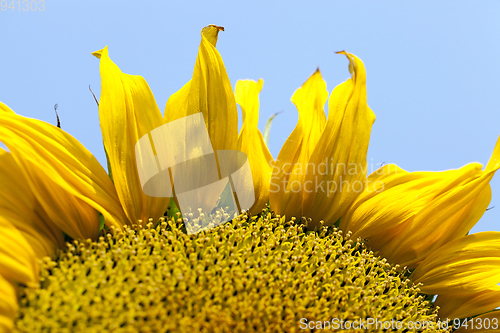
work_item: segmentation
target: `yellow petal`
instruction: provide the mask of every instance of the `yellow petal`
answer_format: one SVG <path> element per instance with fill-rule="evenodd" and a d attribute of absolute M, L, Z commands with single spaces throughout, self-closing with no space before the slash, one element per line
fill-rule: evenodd
<path fill-rule="evenodd" d="M 222 26 L 218 26 L 212 24 L 207 26 L 202 29 L 202 34 L 207 40 L 209 42 L 214 46 L 216 45 L 218 39 L 218 35 L 219 31 L 224 31 L 224 29 Z"/>
<path fill-rule="evenodd" d="M 480 292 L 486 290 L 500 290 L 500 286 L 496 285 L 500 282 L 500 232 L 482 232 L 462 237 L 457 239 L 444 245 L 432 253 L 423 261 L 418 266 L 413 272 L 411 277 L 414 282 L 424 284 L 420 288 L 423 293 L 445 295 L 454 294 Z"/>
<path fill-rule="evenodd" d="M 147 222 L 150 217 L 156 220 L 164 214 L 169 202 L 169 198 L 156 198 L 145 195 L 141 186 L 136 162 L 135 147 L 139 139 L 164 123 L 163 118 L 152 93 L 144 78 L 122 73 L 121 69 L 109 59 L 107 46 L 100 53 L 101 93 L 99 108 L 99 114 L 104 145 L 108 156 L 118 197 L 128 219 L 129 223 L 136 223 L 140 219 Z"/>
<path fill-rule="evenodd" d="M 439 295 L 434 303 L 435 305 L 440 307 L 439 312 L 439 316 L 442 318 L 465 318 L 475 316 L 478 314 L 488 312 L 500 306 L 500 290 L 491 289 L 476 293 Z M 499 321 L 499 329 L 500 327 L 500 319 Z"/>
<path fill-rule="evenodd" d="M 259 106 L 259 94 L 263 85 L 263 79 L 256 82 L 251 80 L 237 81 L 235 92 L 236 103 L 241 106 L 243 117 L 243 124 L 239 136 L 237 149 L 245 153 L 248 157 L 252 174 L 254 190 L 255 190 L 255 202 L 253 206 L 249 211 L 253 214 L 260 213 L 265 206 L 269 199 L 269 193 L 272 170 L 271 164 L 275 162 L 264 141 L 262 134 L 258 128 Z"/>
<path fill-rule="evenodd" d="M 0 215 L 0 235 L 2 235 L 2 242 L 0 242 L 0 274 L 7 280 L 12 283 L 19 283 L 28 286 L 36 286 L 38 283 L 38 261 L 30 245 L 22 235 L 20 231 L 16 229 L 12 223 L 10 223 L 6 217 Z"/>
<path fill-rule="evenodd" d="M 75 138 L 58 128 L 41 121 L 19 116 L 12 112 L 0 112 L 0 139 L 9 149 L 23 175 L 28 182 L 31 190 L 51 221 L 67 234 L 74 238 L 96 238 L 99 230 L 99 222 L 95 210 L 101 212 L 104 216 L 108 225 L 114 225 L 118 227 L 123 224 L 124 214 L 121 208 L 113 185 L 109 177 L 94 156 L 79 143 Z M 11 110 L 5 105 L 0 102 L 0 109 L 4 111 Z"/>
<path fill-rule="evenodd" d="M 0 332 L 4 333 L 11 332 L 14 326 L 14 320 L 17 316 L 18 310 L 18 304 L 17 299 L 16 292 L 13 286 L 0 274 Z"/>
<path fill-rule="evenodd" d="M 341 222 L 341 229 L 354 231 L 353 237 L 370 238 L 370 247 L 394 262 L 413 268 L 431 252 L 447 242 L 465 235 L 480 218 L 487 207 L 491 196 L 488 180 L 492 177 L 482 177 L 481 164 L 473 163 L 460 169 L 441 172 L 417 172 L 407 173 L 398 168 L 395 173 L 382 176 L 368 176 L 367 183 L 380 183 L 380 192 L 374 191 L 369 187 L 358 197 L 352 207 Z M 383 174 L 388 169 L 382 169 Z M 393 168 L 391 165 L 384 168 Z"/>
<path fill-rule="evenodd" d="M 48 218 L 33 194 L 26 180 L 11 154 L 0 148 L 0 184 L 3 184 L 0 188 L 0 215 L 5 217 L 21 232 L 33 249 L 38 258 L 49 256 L 55 258 L 57 248 L 62 248 L 65 244 L 62 231 Z"/>
<path fill-rule="evenodd" d="M 367 178 L 365 190 L 360 194 L 339 224 L 344 231 L 353 231 L 353 236 L 368 239 L 370 248 L 393 262 L 412 269 L 428 255 L 444 244 L 463 236 L 474 226 L 484 213 L 491 199 L 491 190 L 489 183 L 498 167 L 491 167 L 499 151 L 498 144 L 485 172 L 481 170 L 481 164 L 472 163 L 459 169 L 440 172 L 407 172 L 394 165 L 388 165 L 381 168 Z"/>
<path fill-rule="evenodd" d="M 192 79 L 177 92 L 170 97 L 166 105 L 164 118 L 167 124 L 184 119 L 194 119 L 195 130 L 186 131 L 184 140 L 176 145 L 176 161 L 191 161 L 178 176 L 173 173 L 175 191 L 178 199 L 180 188 L 184 189 L 185 194 L 188 189 L 196 189 L 215 181 L 219 184 L 224 185 L 223 168 L 219 162 L 218 155 L 223 150 L 236 150 L 238 138 L 238 117 L 234 94 L 222 59 L 215 46 L 217 41 L 218 33 L 224 28 L 213 25 L 202 28 L 201 35 L 202 39 L 193 73 Z M 211 201 L 218 198 L 224 188 L 212 183 L 215 187 L 213 193 L 198 193 L 189 199 L 190 206 L 205 208 L 212 206 Z M 202 115 L 207 131 L 198 127 L 199 114 Z M 205 137 L 209 139 L 209 145 L 195 146 L 198 140 L 206 141 Z M 201 155 L 213 157 L 194 161 Z"/>
<path fill-rule="evenodd" d="M 58 249 L 63 249 L 65 245 L 64 237 L 62 231 L 53 224 L 50 223 L 50 220 L 42 209 L 38 206 L 33 212 L 37 215 L 44 216 L 44 218 L 39 217 L 32 220 L 28 220 L 26 212 L 21 212 L 17 213 L 10 210 L 8 208 L 0 207 L 0 216 L 10 222 L 22 235 L 33 250 L 34 255 L 39 259 L 46 257 L 51 257 L 52 259 L 56 259 L 59 253 Z"/>
<path fill-rule="evenodd" d="M 340 222 L 340 227 L 345 231 L 352 231 L 354 237 L 358 237 L 367 238 L 376 234 L 383 230 L 384 231 L 397 226 L 415 214 L 427 201 L 414 201 L 417 197 L 415 191 L 422 187 L 421 181 L 423 175 L 415 173 L 411 174 L 395 165 L 389 164 L 379 169 L 370 175 L 367 179 L 365 189 L 356 200 Z M 412 200 L 414 204 L 406 209 L 394 209 L 397 208 L 407 208 L 406 204 L 408 200 Z M 435 180 L 431 179 L 425 184 L 434 184 Z M 403 192 L 401 186 L 404 190 L 405 196 L 395 195 Z M 413 187 L 411 186 L 418 183 Z"/>
<path fill-rule="evenodd" d="M 500 332 L 500 312 L 499 310 L 486 313 L 471 319 L 465 324 L 462 320 L 460 325 L 458 325 L 458 322 L 455 322 L 460 328 L 453 332 L 456 333 L 465 333 L 469 332 L 480 333 L 496 333 Z M 453 321 L 450 322 L 453 323 Z"/>
<path fill-rule="evenodd" d="M 176 93 L 170 97 L 167 103 L 164 116 L 167 123 L 196 113 L 202 112 L 214 150 L 236 150 L 238 134 L 238 120 L 237 109 L 233 92 L 222 58 L 215 47 L 217 40 L 218 32 L 224 28 L 213 25 L 204 28 L 201 33 L 202 37 L 192 79 Z"/>
<path fill-rule="evenodd" d="M 397 233 L 397 237 L 387 242 L 380 248 L 380 252 L 393 254 L 391 258 L 403 266 L 414 267 L 429 254 L 438 249 L 440 246 L 464 235 L 477 223 L 487 208 L 491 199 L 491 189 L 486 178 L 482 177 L 474 181 L 450 191 L 446 194 L 434 199 L 415 217 L 407 221 L 404 229 Z"/>
<path fill-rule="evenodd" d="M 498 170 L 500 167 L 500 135 L 496 143 L 494 150 L 487 165 L 485 169 L 485 172 L 489 172 Z"/>
<path fill-rule="evenodd" d="M 321 185 L 306 197 L 304 209 L 316 224 L 323 219 L 326 225 L 331 225 L 343 216 L 354 200 L 363 189 L 366 176 L 367 163 L 366 158 L 372 125 L 375 120 L 375 116 L 367 104 L 366 89 L 366 74 L 364 66 L 361 60 L 352 54 L 343 51 L 338 53 L 346 55 L 349 60 L 349 69 L 353 77 L 335 88 L 330 96 L 328 119 L 324 130 L 310 159 L 310 163 L 316 168 L 315 173 L 309 171 L 306 180 L 312 183 Z"/>
<path fill-rule="evenodd" d="M 180 89 L 169 97 L 165 108 L 164 115 L 165 122 L 168 123 L 174 120 L 196 113 L 194 110 L 189 110 L 189 100 L 191 88 L 191 79 Z"/>
<path fill-rule="evenodd" d="M 92 52 L 92 56 L 93 54 L 96 58 L 101 59 L 101 56 L 104 49 L 102 49 Z"/>
<path fill-rule="evenodd" d="M 310 186 L 304 183 L 308 172 L 309 161 L 317 144 L 325 125 L 324 105 L 328 97 L 325 83 L 318 69 L 292 96 L 292 101 L 299 111 L 299 119 L 295 128 L 284 144 L 279 154 L 274 167 L 271 185 L 270 204 L 272 208 L 277 214 L 300 218 L 305 214 L 302 203 L 304 197 L 310 194 Z"/>

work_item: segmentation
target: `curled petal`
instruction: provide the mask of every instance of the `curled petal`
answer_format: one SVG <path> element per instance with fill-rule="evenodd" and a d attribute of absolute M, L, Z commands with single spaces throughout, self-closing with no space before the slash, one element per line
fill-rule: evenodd
<path fill-rule="evenodd" d="M 311 195 L 308 187 L 305 183 L 308 171 L 309 162 L 312 154 L 320 139 L 325 123 L 324 105 L 328 97 L 325 83 L 318 69 L 294 94 L 291 99 L 299 111 L 299 119 L 295 128 L 282 147 L 274 166 L 271 184 L 270 205 L 277 214 L 297 217 L 301 217 L 305 214 L 302 202 L 304 198 Z"/>
<path fill-rule="evenodd" d="M 500 282 L 500 232 L 483 232 L 459 238 L 440 247 L 439 250 L 435 251 L 419 264 L 412 274 L 411 277 L 414 282 L 424 284 L 419 288 L 425 293 L 442 295 L 474 293 L 486 290 L 500 290 L 500 286 L 496 285 Z"/>
<path fill-rule="evenodd" d="M 205 121 L 214 150 L 236 150 L 238 120 L 237 109 L 233 92 L 222 58 L 216 48 L 217 36 L 222 27 L 211 25 L 204 28 L 201 33 L 202 39 L 199 47 L 199 51 L 191 81 L 170 97 L 167 103 L 164 116 L 167 123 L 193 114 L 201 112 Z"/>
<path fill-rule="evenodd" d="M 93 155 L 80 144 L 75 138 L 58 128 L 41 121 L 20 116 L 12 112 L 1 112 L 0 117 L 0 140 L 8 147 L 37 200 L 54 224 L 67 234 L 74 238 L 96 238 L 99 231 L 99 220 L 95 210 L 103 214 L 108 225 L 120 226 L 123 222 L 124 215 L 118 201 L 114 187 L 108 175 Z M 0 110 L 11 110 L 5 105 L 0 103 Z"/>
<path fill-rule="evenodd" d="M 163 215 L 167 208 L 170 198 L 158 198 L 147 196 L 143 191 L 139 177 L 136 155 L 136 145 L 139 139 L 164 123 L 163 118 L 152 93 L 144 78 L 139 76 L 124 74 L 116 64 L 109 58 L 107 47 L 103 49 L 93 54 L 100 58 L 101 88 L 101 95 L 99 105 L 99 114 L 104 146 L 108 156 L 118 197 L 127 217 L 129 223 L 137 223 L 139 219 L 146 222 L 150 218 L 156 220 Z"/>
<path fill-rule="evenodd" d="M 189 205 L 192 209 L 213 207 L 215 203 L 214 199 L 226 197 L 222 191 L 227 180 L 223 176 L 223 167 L 219 160 L 219 152 L 223 151 L 236 150 L 238 139 L 238 120 L 237 109 L 234 94 L 222 58 L 216 48 L 218 34 L 223 28 L 215 25 L 211 25 L 202 29 L 201 34 L 202 39 L 194 69 L 192 79 L 177 92 L 171 96 L 167 102 L 164 116 L 166 124 L 177 122 L 185 125 L 180 126 L 181 137 L 175 147 L 175 157 L 177 161 L 192 161 L 183 171 L 176 176 L 172 170 L 177 200 L 181 189 L 196 189 L 209 184 L 212 189 L 209 194 L 190 191 L 193 195 L 189 195 L 190 199 L 186 200 L 185 193 L 180 205 L 185 207 Z M 200 127 L 201 118 L 203 118 L 206 129 Z M 184 128 L 188 123 L 190 128 Z M 202 142 L 209 144 L 198 144 Z"/>
<path fill-rule="evenodd" d="M 346 55 L 349 60 L 349 67 L 352 77 L 334 89 L 329 100 L 329 112 L 327 122 L 321 136 L 312 153 L 309 163 L 315 168 L 315 172 L 307 172 L 306 183 L 314 184 L 314 190 L 306 194 L 304 204 L 304 212 L 316 223 L 323 219 L 326 225 L 332 225 L 344 214 L 359 194 L 363 190 L 367 167 L 366 158 L 372 125 L 375 120 L 375 115 L 367 105 L 366 86 L 366 73 L 362 61 L 354 55 L 343 51 L 339 53 Z"/>
<path fill-rule="evenodd" d="M 264 141 L 262 134 L 258 128 L 259 94 L 263 85 L 262 79 L 257 82 L 251 80 L 237 81 L 235 92 L 236 102 L 241 106 L 243 117 L 243 124 L 239 136 L 237 149 L 245 153 L 248 157 L 252 174 L 256 200 L 250 212 L 254 214 L 260 213 L 261 209 L 264 208 L 269 199 L 269 190 L 272 171 L 271 165 L 274 161 Z"/>

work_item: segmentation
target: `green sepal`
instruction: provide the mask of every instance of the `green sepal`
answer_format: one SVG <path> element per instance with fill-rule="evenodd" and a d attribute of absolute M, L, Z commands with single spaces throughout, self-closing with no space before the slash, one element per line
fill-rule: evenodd
<path fill-rule="evenodd" d="M 105 224 L 105 219 L 103 215 L 99 211 L 99 231 L 100 231 L 104 228 Z"/>
<path fill-rule="evenodd" d="M 170 199 L 167 210 L 164 215 L 170 217 L 170 218 L 172 217 L 177 218 L 176 213 L 177 215 L 177 212 L 181 213 L 174 199 L 175 198 L 170 198 Z"/>

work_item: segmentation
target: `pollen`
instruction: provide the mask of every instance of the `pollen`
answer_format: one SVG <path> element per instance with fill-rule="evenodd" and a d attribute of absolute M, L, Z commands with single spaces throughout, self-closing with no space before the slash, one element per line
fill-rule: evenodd
<path fill-rule="evenodd" d="M 127 227 L 122 231 L 107 229 L 97 241 L 72 241 L 56 262 L 48 259 L 42 261 L 40 287 L 36 289 L 25 288 L 20 290 L 20 312 L 16 322 L 16 332 L 270 332 L 308 332 L 314 330 L 310 325 L 304 329 L 304 323 L 331 323 L 334 319 L 346 321 L 372 318 L 381 322 L 388 321 L 437 323 L 437 311 L 419 292 L 418 287 L 405 277 L 405 271 L 368 251 L 360 240 L 354 240 L 334 227 L 307 230 L 307 224 L 293 220 L 286 222 L 284 218 L 267 213 L 260 217 L 243 215 L 221 226 L 192 235 L 186 234 L 182 219 L 163 219 L 156 226 L 151 223 L 141 226 Z M 380 327 L 373 327 L 363 332 L 386 331 Z M 435 327 L 424 332 L 446 332 Z"/>

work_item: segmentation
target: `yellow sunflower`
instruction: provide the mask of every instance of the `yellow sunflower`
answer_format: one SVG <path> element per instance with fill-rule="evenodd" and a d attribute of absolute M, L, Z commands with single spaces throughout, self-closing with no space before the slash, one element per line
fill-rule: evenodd
<path fill-rule="evenodd" d="M 150 89 L 143 77 L 125 74 L 109 58 L 107 47 L 92 54 L 100 59 L 101 87 L 99 113 L 109 174 L 75 138 L 55 126 L 18 115 L 0 102 L 0 140 L 10 149 L 0 151 L 0 332 L 71 331 L 156 332 L 296 332 L 373 322 L 365 331 L 384 331 L 386 323 L 397 321 L 407 326 L 418 321 L 430 325 L 418 330 L 429 332 L 450 331 L 438 318 L 463 319 L 457 327 L 475 320 L 498 322 L 497 308 L 500 255 L 499 233 L 493 232 L 466 235 L 488 206 L 491 194 L 489 183 L 499 166 L 500 143 L 483 172 L 477 163 L 443 173 L 423 172 L 409 173 L 391 164 L 366 177 L 366 157 L 374 115 L 367 105 L 365 68 L 360 59 L 346 51 L 351 78 L 334 89 L 330 96 L 328 119 L 323 108 L 329 96 L 319 69 L 291 97 L 299 112 L 299 122 L 274 161 L 258 128 L 259 96 L 264 81 L 238 80 L 234 94 L 216 44 L 221 27 L 211 25 L 204 28 L 192 79 L 168 99 L 163 117 Z M 136 142 L 161 125 L 201 112 L 214 150 L 237 150 L 247 154 L 253 181 L 246 186 L 252 189 L 256 200 L 249 210 L 223 226 L 187 236 L 180 213 L 168 218 L 164 217 L 172 198 L 147 196 L 142 190 L 140 175 L 141 160 L 136 158 Z M 242 108 L 243 126 L 237 134 L 237 103 Z M 175 149 L 189 156 L 186 145 Z"/>

